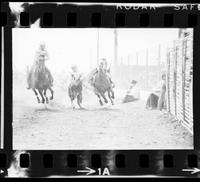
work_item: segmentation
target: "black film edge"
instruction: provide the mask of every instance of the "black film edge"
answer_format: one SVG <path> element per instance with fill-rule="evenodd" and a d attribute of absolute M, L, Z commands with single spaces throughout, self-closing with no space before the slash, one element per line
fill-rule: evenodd
<path fill-rule="evenodd" d="M 200 56 L 200 28 L 199 5 L 195 4 L 189 4 L 185 5 L 177 4 L 171 4 L 168 6 L 157 5 L 153 6 L 119 4 L 121 5 L 94 5 L 50 3 L 23 3 L 20 11 L 12 11 L 8 3 L 2 3 L 1 10 L 1 16 L 3 20 L 1 24 L 4 41 L 3 47 L 4 55 L 4 123 L 0 127 L 4 126 L 4 131 L 3 140 L 1 137 L 0 166 L 0 172 L 2 176 L 9 176 L 9 170 L 19 170 L 18 175 L 33 177 L 62 176 L 94 175 L 99 176 L 121 176 L 123 175 L 131 177 L 138 176 L 176 176 L 199 177 L 200 173 L 200 142 L 199 93 L 199 89 L 200 79 L 198 75 L 200 65 L 198 60 Z M 180 33 L 181 41 L 173 45 L 173 48 L 181 49 L 184 55 L 185 46 L 189 46 L 191 42 L 187 36 L 188 29 L 192 29 L 193 35 L 193 54 L 192 58 L 193 94 L 193 116 L 188 111 L 187 100 L 183 102 L 182 110 L 179 112 L 180 106 L 175 107 L 170 102 L 172 95 L 171 85 L 167 87 L 169 90 L 168 112 L 178 118 L 178 123 L 184 126 L 193 137 L 193 145 L 194 149 L 170 149 L 125 150 L 127 148 L 114 150 L 80 150 L 39 150 L 13 150 L 13 81 L 13 47 L 13 28 L 24 28 L 28 29 L 34 26 L 41 29 L 65 28 L 71 29 L 76 28 L 113 28 L 111 29 L 141 28 L 145 29 L 152 28 L 178 28 Z M 191 60 L 183 57 L 184 63 L 177 62 L 183 69 L 187 70 L 184 74 L 185 77 L 189 77 L 187 63 Z M 168 64 L 168 85 L 172 79 L 172 64 Z M 169 55 L 182 54 L 174 49 L 169 54 L 168 60 L 171 60 L 174 64 L 174 59 Z M 187 97 L 188 92 L 183 89 L 181 93 L 183 97 Z M 183 85 L 188 83 L 184 81 Z M 180 43 L 184 44 L 179 47 Z"/>

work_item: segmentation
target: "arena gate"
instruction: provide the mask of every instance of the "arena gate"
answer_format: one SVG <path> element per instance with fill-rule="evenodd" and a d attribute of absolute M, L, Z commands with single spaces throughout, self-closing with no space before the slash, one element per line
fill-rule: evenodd
<path fill-rule="evenodd" d="M 167 49 L 167 67 L 166 69 L 167 71 L 167 108 L 168 112 L 172 114 L 179 121 L 189 130 L 189 132 L 193 134 L 193 31 L 190 29 L 181 29 L 179 33 L 179 39 L 173 42 L 173 47 Z"/>

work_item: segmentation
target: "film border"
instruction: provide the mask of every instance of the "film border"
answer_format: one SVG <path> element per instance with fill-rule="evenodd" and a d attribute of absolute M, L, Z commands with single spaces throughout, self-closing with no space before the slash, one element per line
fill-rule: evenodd
<path fill-rule="evenodd" d="M 145 26 L 145 28 L 158 27 L 163 27 L 163 18 L 164 14 L 173 14 L 175 20 L 173 24 L 170 28 L 187 28 L 187 18 L 182 18 L 188 16 L 188 14 L 197 14 L 198 18 L 197 26 L 194 27 L 194 53 L 193 57 L 194 71 L 194 94 L 193 98 L 194 108 L 194 150 L 144 150 L 140 151 L 134 150 L 117 150 L 115 154 L 122 154 L 126 156 L 126 161 L 129 161 L 140 154 L 148 154 L 153 162 L 154 167 L 150 169 L 148 168 L 145 173 L 143 168 L 140 172 L 140 170 L 133 170 L 134 166 L 128 163 L 124 169 L 115 169 L 113 175 L 143 175 L 152 174 L 164 176 L 176 176 L 178 173 L 178 176 L 191 175 L 176 170 L 187 164 L 186 163 L 186 156 L 189 154 L 194 154 L 198 157 L 197 161 L 199 167 L 200 139 L 200 134 L 197 132 L 200 131 L 200 122 L 199 124 L 200 116 L 198 115 L 199 101 L 199 87 L 200 79 L 198 76 L 198 70 L 200 69 L 200 65 L 198 62 L 200 46 L 200 27 L 199 29 L 200 20 L 198 11 L 180 11 L 173 11 L 172 7 L 165 7 L 159 8 L 155 11 L 149 10 L 128 11 L 123 9 L 123 10 L 116 11 L 116 6 L 111 6 L 104 8 L 98 5 L 81 7 L 74 5 L 60 5 L 54 10 L 55 4 L 48 4 L 50 5 L 44 4 L 36 5 L 37 8 L 28 8 L 33 16 L 30 20 L 30 23 L 39 17 L 41 17 L 44 11 L 42 7 L 40 13 L 35 11 L 40 7 L 45 6 L 48 12 L 53 12 L 53 16 L 55 21 L 54 25 L 49 26 L 53 28 L 71 28 L 66 24 L 65 19 L 60 19 L 59 17 L 66 14 L 65 9 L 71 10 L 66 12 L 76 12 L 80 18 L 77 22 L 77 27 L 91 27 L 90 18 L 91 13 L 101 13 L 101 27 L 107 27 L 112 28 L 116 27 L 115 21 L 116 12 L 123 16 L 126 16 L 126 21 L 122 17 L 122 24 L 117 27 L 140 27 L 139 14 L 150 14 L 150 20 L 149 25 Z M 13 151 L 12 150 L 12 71 L 12 49 L 12 29 L 14 26 L 14 18 L 9 19 L 9 24 L 3 28 L 4 35 L 5 63 L 4 71 L 5 75 L 4 83 L 5 81 L 4 96 L 5 100 L 4 107 L 5 126 L 4 139 L 4 149 L 0 152 L 8 154 L 8 159 L 9 161 Z M 56 158 L 63 154 L 63 152 L 66 154 L 70 153 L 80 155 L 90 156 L 93 154 L 100 154 L 101 156 L 105 156 L 105 154 L 111 152 L 106 150 L 96 151 L 94 150 L 90 151 L 55 151 L 29 151 L 33 158 L 45 153 L 52 153 Z M 170 154 L 174 155 L 177 162 L 177 158 L 181 161 L 175 169 L 169 170 L 160 170 L 156 167 L 159 161 L 162 161 L 158 159 L 164 154 Z M 110 17 L 105 21 L 105 17 L 102 16 L 106 14 Z M 41 24 L 40 28 L 48 28 L 42 24 Z M 72 172 L 72 173 L 66 175 L 78 175 Z M 3 11 L 7 8 L 6 2 Z M 49 174 L 54 174 L 52 169 Z M 42 172 L 37 172 L 42 177 Z M 13 17 L 12 15 L 8 15 L 8 17 Z M 61 174 L 60 171 L 55 174 Z M 161 15 L 159 17 L 155 14 Z"/>

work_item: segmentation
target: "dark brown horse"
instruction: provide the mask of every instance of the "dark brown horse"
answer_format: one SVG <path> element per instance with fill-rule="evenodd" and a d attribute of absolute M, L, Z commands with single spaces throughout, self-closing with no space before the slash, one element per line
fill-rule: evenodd
<path fill-rule="evenodd" d="M 112 99 L 113 99 L 112 94 L 113 90 L 112 92 L 112 82 L 111 84 L 110 80 L 103 69 L 100 68 L 97 72 L 94 78 L 93 85 L 95 89 L 95 93 L 99 99 L 99 102 L 102 106 L 103 104 L 103 103 L 101 99 L 101 97 L 103 98 L 105 103 L 108 103 L 108 101 L 105 96 L 106 91 L 107 93 L 109 98 L 113 106 L 114 103 Z"/>
<path fill-rule="evenodd" d="M 31 69 L 29 77 L 30 77 L 28 81 L 31 89 L 33 90 L 37 98 L 38 103 L 48 103 L 50 98 L 51 101 L 53 99 L 53 95 L 54 93 L 51 87 L 52 81 L 50 77 L 49 76 L 48 72 L 46 71 L 46 67 L 36 67 Z M 49 91 L 50 89 L 51 95 L 51 96 L 49 99 L 46 94 L 48 88 Z M 41 102 L 38 95 L 38 91 L 42 99 L 42 101 Z"/>
<path fill-rule="evenodd" d="M 78 104 L 80 108 L 84 108 L 81 106 L 82 102 L 82 94 L 83 86 L 82 81 L 80 76 L 77 80 L 72 83 L 71 82 L 68 88 L 68 94 L 70 98 L 73 109 L 75 108 L 73 101 L 76 99 L 77 99 L 77 104 Z"/>

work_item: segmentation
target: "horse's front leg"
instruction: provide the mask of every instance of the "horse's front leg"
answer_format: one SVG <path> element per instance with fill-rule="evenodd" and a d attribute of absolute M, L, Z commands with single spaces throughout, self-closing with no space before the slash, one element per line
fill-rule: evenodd
<path fill-rule="evenodd" d="M 48 96 L 47 98 L 46 92 L 47 90 L 45 88 L 44 93 L 44 94 L 46 101 L 46 103 L 49 103 Z"/>
<path fill-rule="evenodd" d="M 94 90 L 95 96 L 96 94 L 99 100 L 100 105 L 103 106 L 103 101 L 102 103 L 101 97 L 97 89 L 94 87 Z"/>
<path fill-rule="evenodd" d="M 103 92 L 100 92 L 100 94 L 104 100 L 105 103 L 108 103 L 108 101 L 105 96 Z"/>
<path fill-rule="evenodd" d="M 54 92 L 50 86 L 49 89 L 51 93 L 50 101 L 51 100 L 53 100 L 54 96 Z"/>
<path fill-rule="evenodd" d="M 42 103 L 44 104 L 45 103 L 45 99 L 41 90 L 38 90 L 40 95 L 42 99 Z"/>
<path fill-rule="evenodd" d="M 116 98 L 115 97 L 113 88 L 110 88 L 110 91 L 109 91 L 111 94 L 112 99 Z"/>
<path fill-rule="evenodd" d="M 114 104 L 114 103 L 112 99 L 111 92 L 112 91 L 108 90 L 108 96 L 112 104 L 113 106 Z"/>
<path fill-rule="evenodd" d="M 97 93 L 95 93 L 97 96 L 99 100 L 100 105 L 103 106 L 103 101 L 102 103 L 101 96 Z"/>
<path fill-rule="evenodd" d="M 38 103 L 40 103 L 40 100 L 37 92 L 36 89 L 32 89 L 34 92 L 36 96 Z"/>

